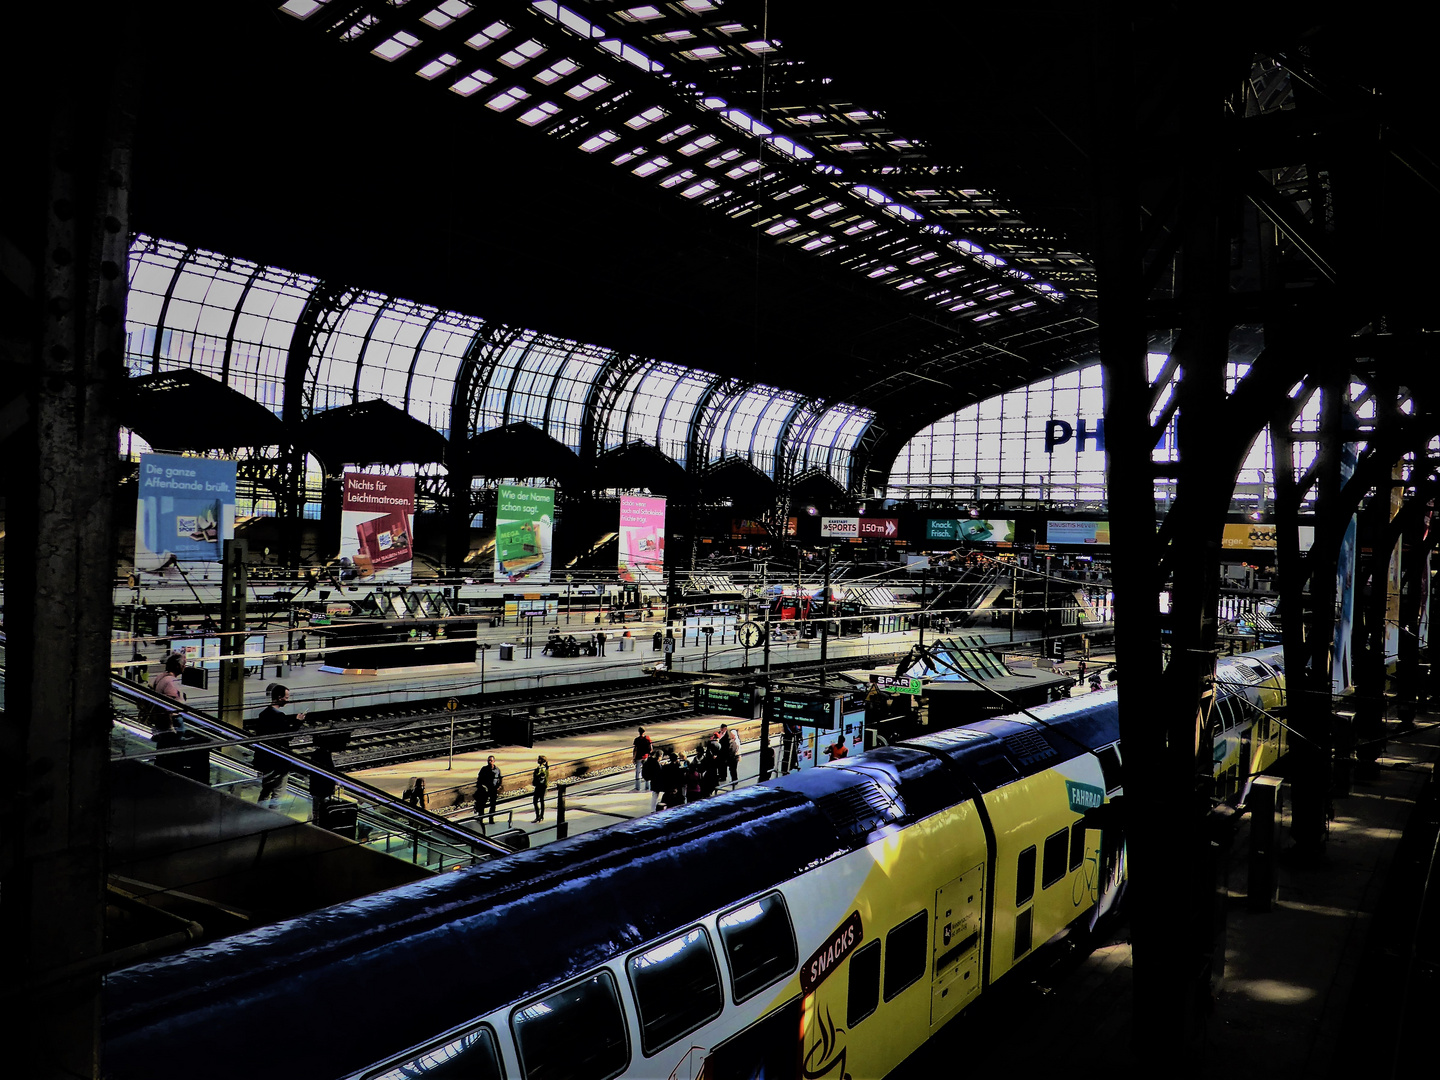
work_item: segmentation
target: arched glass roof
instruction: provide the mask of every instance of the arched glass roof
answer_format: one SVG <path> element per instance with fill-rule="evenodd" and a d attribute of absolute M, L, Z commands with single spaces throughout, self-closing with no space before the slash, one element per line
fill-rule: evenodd
<path fill-rule="evenodd" d="M 472 435 L 516 422 L 530 423 L 573 450 L 597 453 L 634 441 L 651 445 L 692 471 L 738 456 L 777 481 L 804 469 L 820 468 L 848 487 L 853 454 L 875 414 L 854 405 L 831 405 L 767 385 L 725 380 L 716 374 L 540 333 L 377 293 L 330 286 L 310 277 L 141 236 L 131 245 L 126 364 L 133 375 L 190 367 L 218 379 L 291 421 L 366 400 L 384 399 L 449 438 L 455 432 Z M 285 417 L 287 372 L 291 364 L 304 364 L 299 417 Z M 468 364 L 476 391 L 464 402 L 456 394 Z M 796 424 L 796 416 L 824 413 L 820 424 Z M 472 407 L 472 414 L 456 417 L 453 410 Z"/>
<path fill-rule="evenodd" d="M 1104 417 L 1101 365 L 1093 363 L 985 400 L 943 418 L 916 434 L 900 451 L 891 468 L 886 496 L 894 499 L 977 501 L 989 500 L 1100 504 L 1106 503 L 1104 445 L 1093 436 Z M 1273 502 L 1274 464 L 1272 443 L 1267 428 L 1250 445 L 1237 477 L 1236 499 L 1242 503 Z M 1313 464 L 1316 451 L 1313 436 L 1319 426 L 1319 394 L 1311 392 L 1295 424 L 1294 464 L 1298 474 Z M 1153 425 L 1167 418 L 1152 457 L 1156 463 L 1177 462 L 1175 411 L 1170 407 L 1177 376 L 1172 376 L 1163 388 L 1150 418 Z M 1227 368 L 1227 392 L 1233 393 L 1251 368 L 1247 362 L 1231 362 Z M 1148 374 L 1153 384 L 1165 370 L 1167 356 L 1151 353 Z M 1155 488 L 1157 503 L 1172 498 L 1174 480 L 1159 478 Z M 1373 415 L 1373 403 L 1356 405 L 1356 416 L 1363 421 Z"/>

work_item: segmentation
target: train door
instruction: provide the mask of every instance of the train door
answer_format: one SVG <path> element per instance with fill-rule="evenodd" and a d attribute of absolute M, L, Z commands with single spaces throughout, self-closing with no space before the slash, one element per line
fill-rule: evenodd
<path fill-rule="evenodd" d="M 931 1027 L 946 1021 L 976 996 L 980 989 L 981 930 L 983 916 L 984 866 L 977 865 L 937 890 L 935 899 L 932 972 Z"/>

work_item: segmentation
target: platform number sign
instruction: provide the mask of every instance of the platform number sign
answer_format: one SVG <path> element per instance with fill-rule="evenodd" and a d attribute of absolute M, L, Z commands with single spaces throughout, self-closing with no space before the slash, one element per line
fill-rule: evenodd
<path fill-rule="evenodd" d="M 1063 661 L 1065 657 L 1064 639 L 1055 639 L 1047 643 L 1047 655 L 1049 659 L 1056 661 Z"/>

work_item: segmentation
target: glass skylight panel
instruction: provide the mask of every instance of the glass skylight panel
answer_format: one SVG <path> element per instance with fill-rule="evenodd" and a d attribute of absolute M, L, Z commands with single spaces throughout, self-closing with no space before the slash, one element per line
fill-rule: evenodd
<path fill-rule="evenodd" d="M 287 2 L 281 5 L 281 10 L 299 19 L 305 19 L 323 6 L 323 0 L 287 0 Z"/>
<path fill-rule="evenodd" d="M 481 31 L 471 36 L 466 43 L 473 48 L 482 49 L 499 40 L 509 33 L 512 28 L 501 22 L 495 22 Z"/>
<path fill-rule="evenodd" d="M 767 136 L 773 133 L 773 129 L 761 122 L 756 120 L 747 113 L 739 109 L 724 109 L 719 113 L 724 119 L 742 130 L 761 137 Z"/>
<path fill-rule="evenodd" d="M 556 116 L 560 111 L 558 106 L 549 102 L 542 102 L 518 117 L 518 121 L 529 126 L 533 126 L 545 120 Z"/>
<path fill-rule="evenodd" d="M 687 124 L 681 126 L 659 138 L 656 141 L 663 144 L 671 142 L 688 134 L 695 130 L 695 125 L 691 124 Z"/>
<path fill-rule="evenodd" d="M 618 140 L 618 135 L 612 131 L 607 130 L 598 133 L 579 145 L 583 152 L 592 153 Z"/>
<path fill-rule="evenodd" d="M 761 55 L 775 50 L 776 46 L 768 41 L 762 40 L 756 40 L 744 44 L 744 48 L 757 55 Z"/>
<path fill-rule="evenodd" d="M 643 163 L 631 171 L 636 175 L 644 178 L 669 166 L 672 162 L 667 158 L 660 156 Z"/>
<path fill-rule="evenodd" d="M 798 160 L 804 160 L 815 157 L 813 153 L 801 145 L 784 136 L 776 136 L 767 140 L 770 144 L 783 153 Z"/>
<path fill-rule="evenodd" d="M 761 168 L 761 163 L 757 160 L 752 159 L 742 163 L 742 164 L 733 168 L 726 173 L 727 177 L 734 179 L 739 179 Z"/>
<path fill-rule="evenodd" d="M 420 39 L 411 33 L 404 31 L 400 31 L 370 51 L 374 54 L 390 62 L 403 55 L 420 43 Z"/>
<path fill-rule="evenodd" d="M 460 0 L 444 0 L 436 8 L 422 17 L 421 21 L 437 29 L 443 28 L 455 20 L 467 14 L 473 9 L 471 5 Z"/>
<path fill-rule="evenodd" d="M 834 237 L 830 235 L 823 235 L 815 238 L 802 245 L 802 249 L 812 251 L 826 246 L 834 242 Z"/>
<path fill-rule="evenodd" d="M 608 39 L 599 41 L 600 47 L 639 68 L 654 73 L 665 71 L 663 65 L 656 61 L 652 61 L 645 53 L 630 45 L 615 39 Z"/>
<path fill-rule="evenodd" d="M 897 290 L 904 291 L 923 284 L 925 279 L 921 277 L 916 277 L 896 284 Z"/>
<path fill-rule="evenodd" d="M 427 79 L 432 79 L 458 64 L 458 58 L 451 54 L 445 53 L 420 69 L 417 74 Z"/>
<path fill-rule="evenodd" d="M 450 89 L 463 96 L 470 96 L 478 90 L 495 81 L 495 76 L 482 69 L 477 69 L 458 81 Z"/>
<path fill-rule="evenodd" d="M 718 7 L 719 3 L 714 0 L 681 0 L 680 6 L 694 13 L 701 13 L 712 10 Z"/>
<path fill-rule="evenodd" d="M 808 216 L 815 219 L 830 216 L 843 208 L 843 204 L 836 201 L 831 201 L 809 212 Z"/>
<path fill-rule="evenodd" d="M 547 51 L 545 47 L 535 40 L 530 39 L 509 50 L 500 56 L 499 61 L 512 68 L 517 68 L 529 61 L 539 57 Z"/>
<path fill-rule="evenodd" d="M 743 152 L 739 149 L 731 148 L 711 159 L 706 162 L 706 167 L 712 169 L 717 169 L 723 164 L 742 156 Z"/>
<path fill-rule="evenodd" d="M 652 5 L 644 5 L 615 13 L 619 18 L 631 22 L 641 22 L 653 20 L 662 17 L 662 12 L 656 7 Z"/>
<path fill-rule="evenodd" d="M 681 55 L 697 61 L 707 61 L 720 58 L 725 55 L 724 50 L 716 46 L 704 45 L 695 48 L 682 51 Z"/>
<path fill-rule="evenodd" d="M 777 236 L 789 231 L 797 227 L 799 223 L 797 219 L 789 218 L 778 222 L 768 227 L 764 230 L 768 235 Z"/>
<path fill-rule="evenodd" d="M 938 253 L 931 251 L 926 251 L 907 261 L 912 265 L 917 265 L 934 259 L 938 257 Z"/>
<path fill-rule="evenodd" d="M 600 75 L 596 75 L 587 78 L 567 91 L 565 94 L 578 102 L 611 85 L 610 80 Z"/>
<path fill-rule="evenodd" d="M 502 112 L 507 110 L 530 96 L 528 92 L 518 87 L 513 87 L 495 96 L 486 103 L 488 108 L 498 112 Z"/>
<path fill-rule="evenodd" d="M 897 272 L 898 267 L 894 265 L 885 265 L 869 272 L 866 276 L 873 279 L 885 276 Z"/>
<path fill-rule="evenodd" d="M 691 39 L 697 36 L 694 32 L 684 29 L 678 29 L 660 33 L 652 36 L 657 40 L 663 41 L 671 43 Z"/>
<path fill-rule="evenodd" d="M 686 169 L 672 175 L 661 182 L 661 186 L 668 189 L 686 182 L 695 177 L 696 173 L 690 169 Z"/>
<path fill-rule="evenodd" d="M 638 147 L 611 160 L 612 164 L 618 166 L 623 165 L 643 155 L 645 151 L 643 147 Z"/>
<path fill-rule="evenodd" d="M 667 111 L 659 106 L 655 106 L 645 110 L 626 121 L 626 126 L 636 130 L 640 130 L 654 123 L 668 115 Z"/>
<path fill-rule="evenodd" d="M 568 59 L 562 58 L 535 76 L 536 81 L 549 85 L 578 70 L 579 65 Z"/>
<path fill-rule="evenodd" d="M 692 185 L 681 192 L 682 197 L 693 199 L 718 187 L 718 181 L 706 178 Z"/>
<path fill-rule="evenodd" d="M 845 235 L 856 235 L 868 231 L 877 227 L 877 223 L 873 221 L 865 220 L 844 229 Z"/>
<path fill-rule="evenodd" d="M 986 312 L 975 316 L 972 321 L 977 322 L 984 321 L 998 317 L 998 312 Z"/>
<path fill-rule="evenodd" d="M 686 156 L 690 156 L 714 146 L 719 143 L 718 137 L 711 135 L 704 135 L 679 148 L 679 153 Z"/>

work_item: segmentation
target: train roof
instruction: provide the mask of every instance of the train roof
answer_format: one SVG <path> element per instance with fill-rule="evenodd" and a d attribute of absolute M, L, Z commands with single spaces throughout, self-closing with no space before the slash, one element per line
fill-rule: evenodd
<path fill-rule="evenodd" d="M 165 1079 L 154 1046 L 191 1045 L 214 1032 L 240 1038 L 255 1034 L 299 1076 L 355 1069 L 511 1001 L 521 992 L 549 987 L 781 882 L 897 827 L 1116 739 L 1114 693 L 1036 710 L 1041 719 L 993 719 L 869 753 L 361 899 L 115 973 L 106 980 L 106 1063 L 113 1075 Z M 254 1062 L 235 1054 L 236 1062 L 210 1061 L 206 1071 L 247 1080 Z M 393 989 L 376 1005 L 356 1000 L 359 986 Z M 247 1032 L 229 1028 L 236 1003 L 244 1002 Z M 331 1036 L 315 1039 L 316 1009 Z M 175 1061 L 173 1075 L 189 1075 L 193 1062 Z"/>

